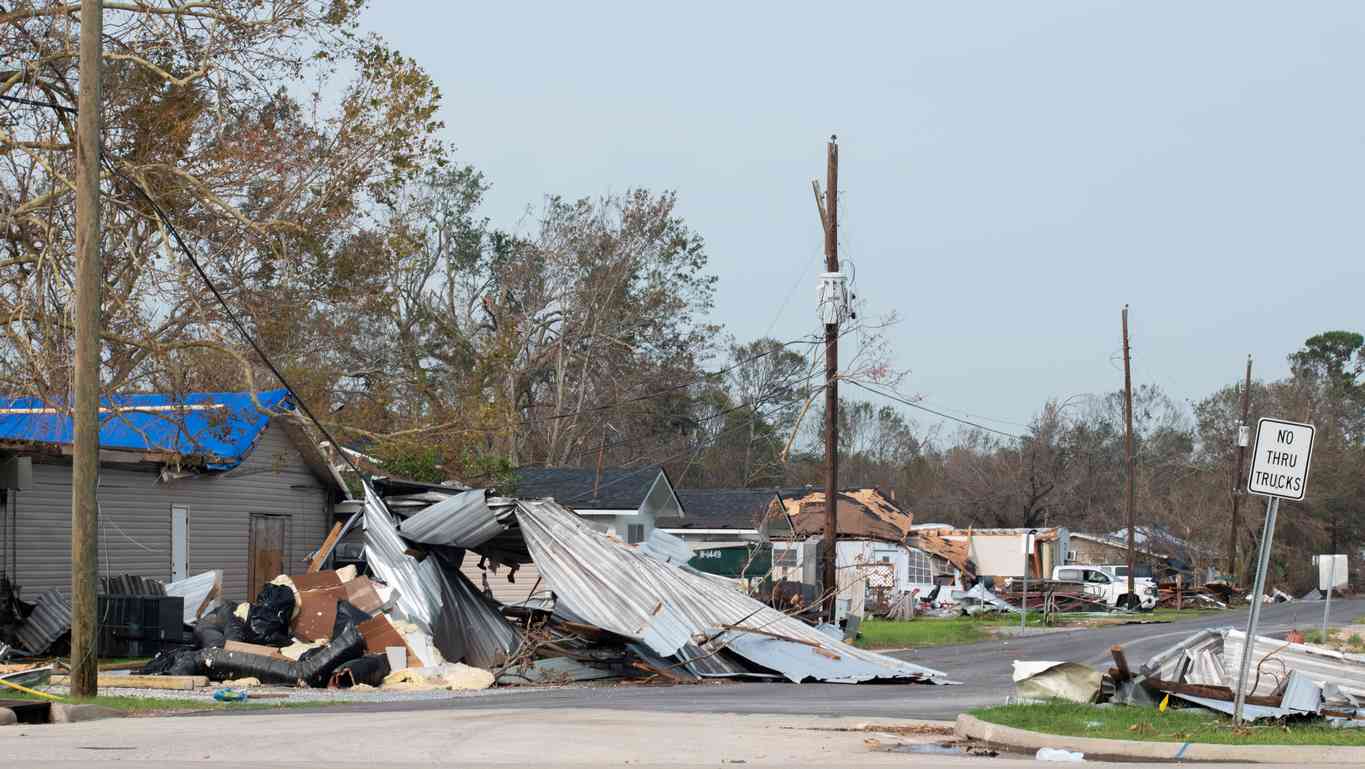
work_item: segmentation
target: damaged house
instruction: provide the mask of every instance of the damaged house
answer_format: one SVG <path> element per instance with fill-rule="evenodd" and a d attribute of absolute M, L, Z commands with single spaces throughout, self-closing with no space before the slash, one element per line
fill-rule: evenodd
<path fill-rule="evenodd" d="M 299 569 L 332 525 L 334 504 L 345 496 L 342 484 L 289 413 L 293 407 L 284 389 L 259 392 L 205 392 L 176 396 L 149 394 L 117 395 L 101 401 L 99 504 L 99 571 L 102 576 L 133 575 L 169 581 L 212 570 L 221 570 L 223 596 L 240 600 L 252 596 L 275 575 Z M 5 576 L 29 598 L 50 590 L 69 593 L 71 568 L 71 418 L 65 409 L 29 397 L 0 401 L 0 450 L 8 457 L 0 540 L 3 544 Z"/>

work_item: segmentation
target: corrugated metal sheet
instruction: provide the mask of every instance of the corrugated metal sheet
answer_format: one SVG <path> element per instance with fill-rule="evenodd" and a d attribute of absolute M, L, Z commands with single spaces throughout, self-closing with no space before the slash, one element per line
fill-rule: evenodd
<path fill-rule="evenodd" d="M 1184 669 L 1188 654 L 1210 651 L 1221 654 L 1224 629 L 1204 629 L 1152 656 L 1139 668 L 1144 675 L 1167 681 L 1177 681 L 1179 676 Z"/>
<path fill-rule="evenodd" d="M 789 670 L 817 680 L 846 681 L 897 679 L 944 683 L 943 673 L 848 646 L 689 567 L 670 566 L 592 530 L 585 522 L 552 500 L 519 500 L 516 516 L 530 553 L 544 575 L 554 584 L 560 605 L 581 621 L 642 642 L 662 656 L 674 656 L 687 642 L 706 637 L 725 626 L 741 624 L 809 643 L 777 642 L 777 647 L 746 643 L 747 654 L 732 650 L 766 670 Z M 798 646 L 810 654 L 810 643 L 824 648 L 839 659 L 816 654 L 830 664 L 811 662 L 808 668 L 798 668 L 785 647 Z M 700 648 L 712 653 L 726 644 L 714 641 Z M 754 634 L 736 634 L 750 639 Z"/>
<path fill-rule="evenodd" d="M 681 538 L 656 528 L 652 530 L 646 541 L 639 545 L 640 552 L 663 562 L 678 565 L 687 564 L 693 556 L 693 552 L 686 542 Z"/>
<path fill-rule="evenodd" d="M 484 490 L 471 490 L 453 494 L 410 516 L 398 525 L 403 537 L 416 542 L 465 548 L 477 547 L 510 528 L 511 508 L 503 508 L 500 515 L 490 508 Z"/>
<path fill-rule="evenodd" d="M 429 556 L 420 562 L 405 553 L 407 549 L 386 507 L 371 489 L 367 488 L 364 503 L 365 547 L 367 563 L 380 579 L 398 590 L 397 609 L 401 616 L 431 635 L 436 646 L 448 660 L 477 659 L 487 667 L 500 653 L 504 656 L 517 642 L 517 632 L 478 597 L 471 585 L 463 578 L 447 576 L 448 570 L 436 556 Z"/>
<path fill-rule="evenodd" d="M 198 619 L 210 601 L 220 595 L 223 576 L 221 570 L 211 570 L 194 576 L 167 584 L 164 588 L 165 595 L 184 597 L 184 624 L 194 624 Z"/>
<path fill-rule="evenodd" d="M 33 610 L 16 632 L 16 639 L 24 650 L 36 655 L 44 653 L 55 640 L 70 629 L 72 621 L 71 607 L 61 593 L 55 590 L 49 590 L 38 597 Z"/>
<path fill-rule="evenodd" d="M 1257 665 L 1269 655 L 1273 659 L 1262 666 L 1263 673 L 1254 694 L 1270 694 L 1277 685 L 1276 673 L 1282 681 L 1283 670 L 1298 671 L 1320 685 L 1331 683 L 1337 685 L 1343 693 L 1356 697 L 1365 697 L 1365 655 L 1347 654 L 1300 644 L 1287 644 L 1282 640 L 1258 636 L 1253 647 L 1252 666 L 1252 680 Z M 1224 630 L 1223 653 L 1225 664 L 1235 664 L 1240 662 L 1245 636 L 1244 632 L 1228 628 Z M 1282 666 L 1273 660 L 1283 661 Z"/>
<path fill-rule="evenodd" d="M 752 633 L 725 631 L 716 641 L 758 666 L 778 672 L 794 683 L 810 680 L 832 683 L 855 683 L 883 679 L 901 679 L 930 681 L 941 674 L 916 665 L 880 655 L 847 655 L 844 650 L 852 648 L 835 641 L 818 647 L 796 643 Z"/>

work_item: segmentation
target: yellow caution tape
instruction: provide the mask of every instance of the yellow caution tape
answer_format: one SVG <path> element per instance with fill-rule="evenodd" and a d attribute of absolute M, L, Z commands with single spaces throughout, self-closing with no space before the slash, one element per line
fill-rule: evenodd
<path fill-rule="evenodd" d="M 63 698 L 23 686 L 15 683 L 0 679 L 0 683 L 7 687 L 20 691 L 27 694 L 54 701 L 63 702 Z"/>
<path fill-rule="evenodd" d="M 1158 708 L 1159 712 L 1164 713 L 1166 712 L 1169 704 L 1170 699 L 1170 695 L 1168 693 L 1160 703 Z"/>

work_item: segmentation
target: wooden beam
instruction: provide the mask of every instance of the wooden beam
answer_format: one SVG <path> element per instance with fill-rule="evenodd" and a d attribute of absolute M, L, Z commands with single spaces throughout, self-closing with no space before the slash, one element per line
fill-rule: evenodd
<path fill-rule="evenodd" d="M 97 679 L 97 687 L 154 689 L 169 690 L 192 690 L 209 685 L 206 676 L 145 676 L 135 675 L 121 676 L 100 674 Z M 70 677 L 63 675 L 53 675 L 51 679 L 51 685 L 70 685 Z"/>
<path fill-rule="evenodd" d="M 334 525 L 329 533 L 315 553 L 313 558 L 307 570 L 307 573 L 315 573 L 320 571 L 323 563 L 331 553 L 340 535 L 343 528 L 343 523 L 338 521 Z"/>

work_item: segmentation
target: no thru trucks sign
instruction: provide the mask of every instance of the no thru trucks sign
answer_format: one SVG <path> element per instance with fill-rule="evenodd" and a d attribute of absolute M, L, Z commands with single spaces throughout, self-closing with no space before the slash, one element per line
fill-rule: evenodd
<path fill-rule="evenodd" d="M 1247 487 L 1249 493 L 1293 500 L 1304 500 L 1315 428 L 1311 425 L 1261 417 L 1258 424 L 1254 455 Z"/>

